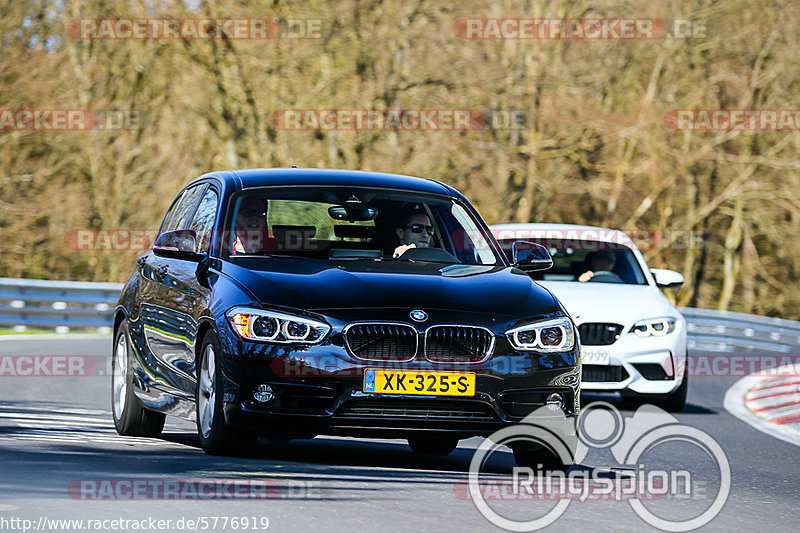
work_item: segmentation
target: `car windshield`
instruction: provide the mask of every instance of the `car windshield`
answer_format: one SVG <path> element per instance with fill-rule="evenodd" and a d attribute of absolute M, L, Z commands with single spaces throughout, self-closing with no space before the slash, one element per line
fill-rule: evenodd
<path fill-rule="evenodd" d="M 246 190 L 232 199 L 222 245 L 223 253 L 233 258 L 297 256 L 330 260 L 355 260 L 359 259 L 424 262 L 475 265 L 502 265 L 501 255 L 492 248 L 490 234 L 482 229 L 465 206 L 451 198 L 363 188 L 294 187 L 290 188 L 263 188 Z M 402 244 L 411 249 L 397 250 Z"/>
<path fill-rule="evenodd" d="M 540 244 L 548 249 L 553 259 L 554 265 L 550 270 L 533 273 L 534 279 L 546 281 L 588 282 L 596 283 L 647 284 L 646 279 L 632 250 L 621 244 L 600 241 L 572 239 L 540 239 L 532 238 L 527 240 Z M 500 239 L 501 248 L 511 261 L 512 245 L 515 239 Z"/>

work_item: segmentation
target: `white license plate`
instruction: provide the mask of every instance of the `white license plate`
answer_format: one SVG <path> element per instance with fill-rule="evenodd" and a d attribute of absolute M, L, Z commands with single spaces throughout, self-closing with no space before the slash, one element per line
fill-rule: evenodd
<path fill-rule="evenodd" d="M 582 364 L 609 365 L 609 351 L 601 349 L 588 349 L 582 348 L 581 353 L 581 360 Z"/>

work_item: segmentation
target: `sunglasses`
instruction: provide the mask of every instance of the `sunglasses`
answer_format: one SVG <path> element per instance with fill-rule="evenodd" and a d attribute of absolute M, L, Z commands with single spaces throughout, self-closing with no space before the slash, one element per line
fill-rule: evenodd
<path fill-rule="evenodd" d="M 413 225 L 404 226 L 403 229 L 411 229 L 412 232 L 416 234 L 421 234 L 425 230 L 430 236 L 434 235 L 434 230 L 433 226 L 420 224 L 411 224 Z"/>

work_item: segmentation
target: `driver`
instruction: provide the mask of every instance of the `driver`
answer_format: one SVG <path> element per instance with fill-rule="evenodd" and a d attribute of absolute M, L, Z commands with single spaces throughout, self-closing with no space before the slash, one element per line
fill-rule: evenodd
<path fill-rule="evenodd" d="M 395 230 L 400 243 L 395 249 L 393 253 L 393 258 L 400 257 L 407 249 L 418 247 L 430 247 L 432 238 L 434 233 L 434 229 L 428 216 L 424 211 L 417 209 L 407 214 L 402 220 L 400 224 Z"/>
<path fill-rule="evenodd" d="M 267 234 L 267 225 L 266 218 L 268 207 L 267 200 L 254 197 L 249 197 L 244 199 L 239 207 L 235 224 L 235 240 L 233 246 L 233 253 L 254 253 L 263 251 L 264 247 L 264 241 Z"/>
<path fill-rule="evenodd" d="M 596 273 L 605 272 L 612 274 L 618 279 L 622 279 L 617 274 L 613 273 L 616 259 L 614 253 L 610 251 L 600 251 L 593 254 L 589 262 L 590 268 L 589 270 L 581 274 L 578 278 L 578 282 L 588 282 L 594 277 Z"/>

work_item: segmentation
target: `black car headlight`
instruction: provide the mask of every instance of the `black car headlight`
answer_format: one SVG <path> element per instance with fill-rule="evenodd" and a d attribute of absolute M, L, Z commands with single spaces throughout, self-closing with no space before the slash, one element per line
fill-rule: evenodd
<path fill-rule="evenodd" d="M 321 341 L 331 330 L 331 326 L 318 320 L 272 311 L 262 310 L 244 307 L 234 307 L 226 313 L 229 322 L 234 331 L 241 337 L 248 340 L 279 343 L 300 343 L 313 344 Z"/>
<path fill-rule="evenodd" d="M 664 317 L 666 318 L 659 318 L 643 320 L 636 322 L 633 326 L 630 331 L 640 337 L 647 337 L 654 336 L 658 337 L 667 335 L 675 330 L 676 322 L 675 318 Z"/>
<path fill-rule="evenodd" d="M 553 319 L 519 326 L 506 331 L 506 336 L 511 344 L 516 350 L 525 351 L 560 352 L 571 350 L 575 345 L 575 332 L 571 320 L 565 316 L 557 319 Z"/>

